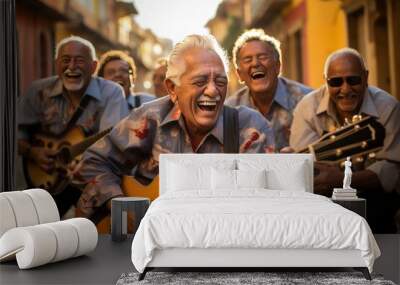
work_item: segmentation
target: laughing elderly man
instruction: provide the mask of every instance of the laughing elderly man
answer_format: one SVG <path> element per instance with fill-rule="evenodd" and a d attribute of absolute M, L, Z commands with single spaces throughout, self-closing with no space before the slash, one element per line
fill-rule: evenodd
<path fill-rule="evenodd" d="M 133 93 L 134 85 L 137 76 L 136 71 L 136 66 L 135 62 L 132 57 L 119 50 L 110 50 L 102 55 L 100 59 L 97 74 L 98 76 L 115 82 L 119 84 L 124 90 L 125 95 L 128 105 L 129 110 L 140 107 L 140 106 L 145 103 L 153 100 L 157 98 L 153 95 L 142 93 Z"/>
<path fill-rule="evenodd" d="M 289 145 L 290 126 L 292 121 L 294 108 L 304 95 L 313 90 L 299 83 L 280 76 L 281 66 L 281 57 L 280 42 L 276 39 L 270 36 L 266 35 L 262 29 L 253 29 L 243 33 L 237 40 L 233 49 L 233 60 L 238 77 L 246 86 L 233 95 L 228 97 L 225 104 L 231 106 L 245 105 L 258 111 L 271 122 L 273 128 L 275 139 L 275 146 L 277 151 Z"/>
<path fill-rule="evenodd" d="M 353 172 L 352 187 L 359 190 L 359 196 L 367 198 L 367 217 L 373 232 L 396 232 L 394 217 L 400 206 L 400 104 L 395 98 L 384 91 L 372 86 L 368 86 L 368 71 L 360 54 L 355 49 L 345 48 L 332 53 L 327 59 L 325 64 L 324 73 L 326 84 L 319 89 L 307 95 L 296 107 L 291 131 L 290 144 L 292 148 L 297 151 L 304 148 L 321 137 L 325 133 L 332 131 L 341 126 L 347 121 L 351 121 L 354 115 L 370 116 L 376 118 L 385 128 L 386 134 L 383 147 L 376 155 L 374 161 L 367 157 L 360 170 Z M 314 192 L 331 197 L 333 187 L 340 187 L 343 180 L 343 172 L 336 167 L 316 163 L 319 172 L 314 181 Z"/>
<path fill-rule="evenodd" d="M 122 88 L 116 83 L 92 76 L 96 70 L 97 62 L 95 49 L 91 42 L 76 36 L 71 36 L 62 40 L 57 44 L 55 58 L 56 76 L 42 79 L 34 82 L 25 96 L 21 96 L 18 103 L 18 128 L 19 133 L 18 148 L 19 154 L 32 161 L 44 171 L 50 173 L 55 170 L 54 151 L 33 143 L 34 134 L 40 133 L 60 138 L 73 128 L 79 126 L 86 135 L 92 135 L 115 125 L 128 114 L 128 108 L 124 97 Z M 54 197 L 61 216 L 77 201 L 80 195 L 80 190 L 73 188 L 69 188 Z"/>
<path fill-rule="evenodd" d="M 236 130 L 232 129 L 230 133 L 234 133 L 237 140 L 237 145 L 231 148 L 230 152 L 251 153 L 261 153 L 270 151 L 273 147 L 274 139 L 273 134 L 266 120 L 257 112 L 245 107 L 240 107 L 236 109 L 224 107 L 223 103 L 226 95 L 228 81 L 227 77 L 228 61 L 224 52 L 212 36 L 191 35 L 175 46 L 169 58 L 166 80 L 169 96 L 150 102 L 135 110 L 124 120 L 107 136 L 94 145 L 85 153 L 82 174 L 89 182 L 84 190 L 79 203 L 81 215 L 90 217 L 98 209 L 105 204 L 110 208 L 110 198 L 123 195 L 120 185 L 122 175 L 128 174 L 132 168 L 137 167 L 135 176 L 143 182 L 150 182 L 158 173 L 158 162 L 160 153 L 224 153 L 232 140 L 227 141 L 228 136 L 225 131 L 229 124 L 224 123 L 229 108 L 231 116 L 237 120 L 238 124 Z"/>

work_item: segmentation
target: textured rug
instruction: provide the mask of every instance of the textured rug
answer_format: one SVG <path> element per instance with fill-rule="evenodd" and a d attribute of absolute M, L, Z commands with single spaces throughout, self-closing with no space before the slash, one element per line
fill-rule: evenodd
<path fill-rule="evenodd" d="M 366 280 L 361 272 L 148 272 L 144 280 L 138 281 L 139 273 L 134 273 L 122 274 L 116 285 L 126 285 L 141 284 L 139 285 L 152 284 L 162 285 L 165 284 L 179 285 L 194 284 L 211 284 L 215 285 L 219 284 L 224 285 L 263 284 L 280 285 L 315 284 L 328 285 L 363 284 L 396 285 L 392 281 L 384 280 L 382 276 L 372 274 L 372 281 Z"/>

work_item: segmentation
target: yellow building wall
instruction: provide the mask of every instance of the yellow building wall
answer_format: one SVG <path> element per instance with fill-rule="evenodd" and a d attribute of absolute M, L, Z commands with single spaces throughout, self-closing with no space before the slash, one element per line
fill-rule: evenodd
<path fill-rule="evenodd" d="M 292 0 L 290 8 L 291 7 L 292 8 L 297 6 L 306 0 Z"/>
<path fill-rule="evenodd" d="M 341 1 L 337 0 L 330 1 L 318 0 L 306 0 L 306 24 L 304 28 L 306 35 L 305 51 L 306 77 L 307 84 L 315 88 L 318 87 L 324 83 L 323 72 L 324 63 L 328 55 L 335 50 L 341 48 L 348 46 L 347 37 L 347 33 L 345 13 L 341 9 Z M 303 1 L 295 1 L 300 3 Z"/>

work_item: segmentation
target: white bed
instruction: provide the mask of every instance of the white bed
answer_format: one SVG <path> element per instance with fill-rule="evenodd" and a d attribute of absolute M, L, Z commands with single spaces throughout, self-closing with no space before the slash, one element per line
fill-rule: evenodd
<path fill-rule="evenodd" d="M 374 260 L 381 254 L 367 223 L 363 218 L 319 195 L 312 194 L 313 174 L 313 165 L 312 156 L 305 154 L 276 155 L 250 154 L 169 154 L 160 156 L 160 197 L 153 202 L 142 221 L 134 238 L 132 246 L 132 262 L 143 278 L 147 270 L 157 267 L 283 267 L 349 267 L 360 268 L 368 279 L 372 270 Z"/>

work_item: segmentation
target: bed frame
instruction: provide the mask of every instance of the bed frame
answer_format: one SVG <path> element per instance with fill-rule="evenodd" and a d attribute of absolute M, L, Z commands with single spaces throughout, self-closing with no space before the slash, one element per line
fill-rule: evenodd
<path fill-rule="evenodd" d="M 147 272 L 157 268 L 231 268 L 237 271 L 246 271 L 256 268 L 284 268 L 290 270 L 287 268 L 338 268 L 349 267 L 362 272 L 367 281 L 372 279 L 359 250 L 333 250 L 311 249 L 239 249 L 235 248 L 219 249 L 213 249 L 171 248 L 162 250 L 158 249 L 154 252 L 153 259 L 139 276 L 139 280 L 143 280 Z"/>
<path fill-rule="evenodd" d="M 149 263 L 143 272 L 139 276 L 139 280 L 143 280 L 147 272 L 157 268 L 180 268 L 184 269 L 197 268 L 229 268 L 235 271 L 250 271 L 255 268 L 311 268 L 352 268 L 362 272 L 367 281 L 372 279 L 359 250 L 339 250 L 317 249 L 266 249 L 210 248 L 206 249 L 188 248 L 169 248 L 155 250 L 153 258 Z M 168 178 L 167 174 L 168 164 L 169 161 L 181 161 L 182 158 L 187 159 L 206 160 L 211 164 L 216 160 L 223 156 L 214 154 L 169 154 L 160 156 L 160 194 L 166 191 L 164 184 Z M 309 186 L 306 191 L 313 192 L 313 157 L 309 154 L 269 154 L 268 159 L 301 159 L 306 162 L 305 173 Z M 265 158 L 264 154 L 239 154 L 244 157 Z M 223 154 L 224 158 L 236 158 L 238 154 Z"/>

